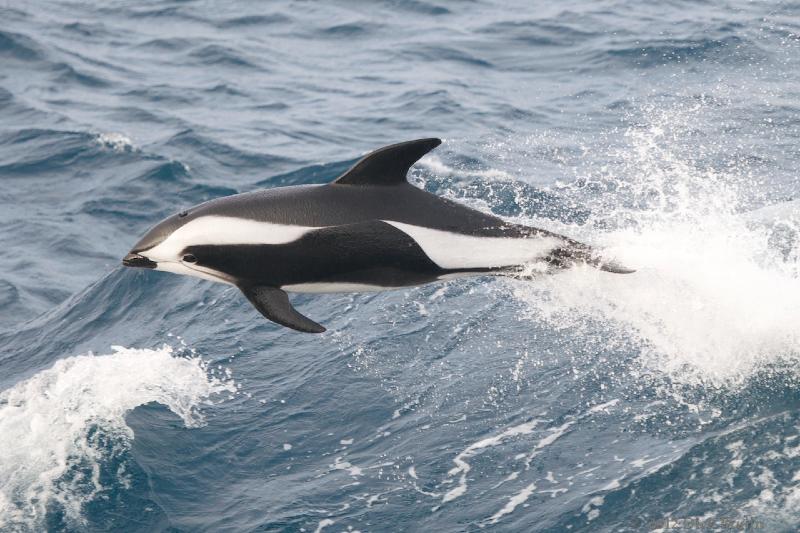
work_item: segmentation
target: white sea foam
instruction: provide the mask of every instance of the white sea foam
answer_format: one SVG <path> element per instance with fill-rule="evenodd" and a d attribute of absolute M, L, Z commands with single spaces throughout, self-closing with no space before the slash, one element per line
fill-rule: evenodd
<path fill-rule="evenodd" d="M 515 177 L 504 171 L 495 169 L 477 170 L 474 169 L 464 170 L 453 167 L 446 164 L 436 155 L 428 155 L 421 160 L 419 164 L 427 168 L 432 172 L 439 176 L 453 176 L 459 178 L 470 178 L 479 177 L 494 180 L 511 180 Z"/>
<path fill-rule="evenodd" d="M 97 134 L 96 138 L 96 142 L 102 146 L 119 153 L 132 151 L 134 148 L 133 141 L 128 137 L 120 133 L 110 133 Z"/>
<path fill-rule="evenodd" d="M 343 460 L 341 456 L 335 458 L 335 462 L 329 466 L 333 469 L 338 470 L 346 470 L 353 477 L 357 477 L 363 475 L 363 469 L 350 463 L 350 462 Z"/>
<path fill-rule="evenodd" d="M 553 428 L 547 436 L 540 439 L 535 445 L 531 451 L 527 456 L 526 461 L 526 468 L 529 468 L 532 460 L 541 453 L 543 449 L 549 446 L 564 435 L 575 422 L 586 415 L 584 415 L 576 419 L 572 419 L 557 427 Z"/>
<path fill-rule="evenodd" d="M 624 137 L 627 143 L 611 152 L 618 162 L 612 167 L 587 171 L 599 191 L 591 195 L 570 188 L 565 194 L 580 195 L 594 215 L 582 227 L 532 221 L 599 246 L 620 263 L 638 270 L 633 274 L 617 275 L 580 267 L 534 283 L 513 282 L 514 295 L 527 304 L 532 319 L 547 320 L 559 327 L 580 327 L 601 322 L 611 334 L 610 342 L 636 340 L 644 369 L 657 370 L 680 382 L 730 386 L 743 382 L 769 364 L 796 368 L 800 355 L 800 239 L 800 202 L 791 202 L 750 215 L 745 211 L 765 192 L 755 189 L 753 173 L 744 163 L 729 165 L 723 172 L 707 162 L 722 146 L 709 146 L 693 131 L 704 110 L 700 104 L 689 109 L 649 109 L 643 114 L 650 123 L 630 128 Z"/>
<path fill-rule="evenodd" d="M 467 489 L 467 475 L 472 468 L 466 460 L 475 455 L 484 449 L 500 445 L 510 438 L 522 435 L 526 435 L 532 433 L 537 425 L 543 421 L 534 418 L 534 420 L 508 428 L 496 435 L 481 440 L 471 444 L 453 459 L 455 466 L 448 473 L 449 478 L 450 477 L 460 474 L 457 485 L 446 493 L 443 497 L 443 503 L 446 503 L 463 495 Z"/>
<path fill-rule="evenodd" d="M 335 522 L 334 520 L 327 518 L 320 521 L 314 533 L 321 533 L 323 529 L 334 524 Z"/>
<path fill-rule="evenodd" d="M 486 449 L 502 445 L 513 438 L 526 436 L 534 433 L 536 429 L 544 420 L 534 419 L 528 422 L 510 427 L 492 436 L 480 440 L 471 444 L 456 456 L 453 460 L 455 466 L 448 471 L 448 479 L 458 475 L 457 484 L 442 496 L 442 503 L 446 503 L 462 496 L 467 492 L 468 487 L 467 476 L 471 470 L 468 460 Z M 537 439 L 528 454 L 522 453 L 515 456 L 515 461 L 524 459 L 525 470 L 530 470 L 533 459 L 540 455 L 545 449 L 566 435 L 572 426 L 585 418 L 608 413 L 619 401 L 615 399 L 592 407 L 577 416 L 570 418 L 559 426 L 552 427 L 546 430 L 546 435 Z M 526 501 L 533 492 L 536 486 L 532 483 L 511 498 L 505 507 L 489 518 L 489 523 L 495 523 L 503 516 L 512 512 L 518 506 Z M 515 480 L 519 477 L 520 471 L 514 471 L 493 487 L 495 489 L 507 482 Z M 544 479 L 552 483 L 557 483 L 552 472 L 548 472 Z M 560 488 L 542 492 L 550 492 L 554 498 L 558 494 L 567 490 Z"/>
<path fill-rule="evenodd" d="M 198 409 L 219 394 L 236 392 L 232 379 L 213 377 L 201 359 L 176 356 L 169 346 L 154 350 L 113 347 L 113 354 L 98 356 L 90 354 L 61 359 L 48 369 L 44 370 L 0 393 L 0 530 L 35 530 L 40 528 L 51 504 L 62 507 L 69 521 L 80 524 L 82 506 L 105 490 L 99 479 L 105 459 L 126 452 L 134 432 L 125 424 L 125 415 L 138 406 L 153 402 L 164 405 L 181 418 L 187 427 L 200 427 L 205 422 Z M 128 482 L 123 470 L 116 472 L 117 479 L 124 488 Z"/>
<path fill-rule="evenodd" d="M 490 517 L 489 522 L 491 524 L 495 524 L 504 516 L 513 512 L 517 507 L 525 502 L 533 493 L 536 488 L 536 484 L 532 483 L 525 487 L 509 499 L 505 506 Z"/>

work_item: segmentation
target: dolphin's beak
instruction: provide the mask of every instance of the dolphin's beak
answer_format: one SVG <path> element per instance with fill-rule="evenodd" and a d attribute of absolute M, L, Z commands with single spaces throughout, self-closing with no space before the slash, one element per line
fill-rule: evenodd
<path fill-rule="evenodd" d="M 152 269 L 156 268 L 157 264 L 149 259 L 137 253 L 128 253 L 122 260 L 122 264 L 128 267 L 132 267 L 147 268 Z"/>

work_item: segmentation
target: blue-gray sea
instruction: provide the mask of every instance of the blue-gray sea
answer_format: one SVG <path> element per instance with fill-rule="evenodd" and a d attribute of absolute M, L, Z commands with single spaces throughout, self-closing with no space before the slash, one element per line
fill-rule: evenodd
<path fill-rule="evenodd" d="M 108 1 L 0 0 L 0 531 L 292 532 L 471 531 L 797 531 L 800 521 L 800 7 L 796 1 L 570 0 L 556 2 L 408 0 L 330 2 Z M 445 141 L 409 173 L 413 185 L 517 222 L 553 230 L 595 246 L 637 272 L 620 276 L 582 266 L 533 281 L 475 278 L 375 294 L 297 295 L 298 310 L 327 326 L 327 334 L 305 335 L 267 322 L 230 286 L 165 273 L 122 268 L 119 260 L 148 228 L 164 217 L 205 200 L 261 188 L 329 182 L 365 153 L 386 144 L 436 135 Z"/>

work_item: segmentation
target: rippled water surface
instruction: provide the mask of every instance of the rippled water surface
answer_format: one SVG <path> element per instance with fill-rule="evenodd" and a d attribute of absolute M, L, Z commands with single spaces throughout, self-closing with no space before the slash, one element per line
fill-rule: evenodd
<path fill-rule="evenodd" d="M 800 6 L 795 2 L 608 1 L 524 2 L 393 0 L 377 2 L 0 2 L 0 531 L 643 531 L 661 528 L 794 531 L 800 526 L 800 180 Z M 379 294 L 296 296 L 298 309 L 329 327 L 325 335 L 302 335 L 263 320 L 235 289 L 196 279 L 121 268 L 119 260 L 150 224 L 203 200 L 266 187 L 330 181 L 362 154 L 384 144 L 427 136 L 442 136 L 444 144 L 412 169 L 414 185 L 518 222 L 544 227 L 599 246 L 638 272 L 624 276 L 582 268 L 527 282 L 481 277 Z"/>

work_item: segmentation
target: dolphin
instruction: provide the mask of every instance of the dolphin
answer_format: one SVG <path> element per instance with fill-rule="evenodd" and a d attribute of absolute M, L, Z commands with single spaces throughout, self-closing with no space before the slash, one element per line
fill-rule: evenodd
<path fill-rule="evenodd" d="M 413 164 L 441 143 L 441 139 L 427 138 L 387 146 L 369 153 L 330 184 L 279 187 L 214 199 L 168 217 L 149 230 L 121 261 L 125 266 L 161 270 L 230 284 L 238 287 L 257 310 L 269 320 L 301 332 L 320 333 L 326 328 L 298 312 L 291 304 L 286 292 L 322 293 L 384 291 L 460 277 L 482 275 L 518 275 L 527 266 L 533 265 L 537 271 L 548 272 L 583 263 L 614 273 L 633 272 L 614 263 L 603 261 L 589 246 L 545 230 L 512 223 L 411 186 L 406 175 Z"/>

